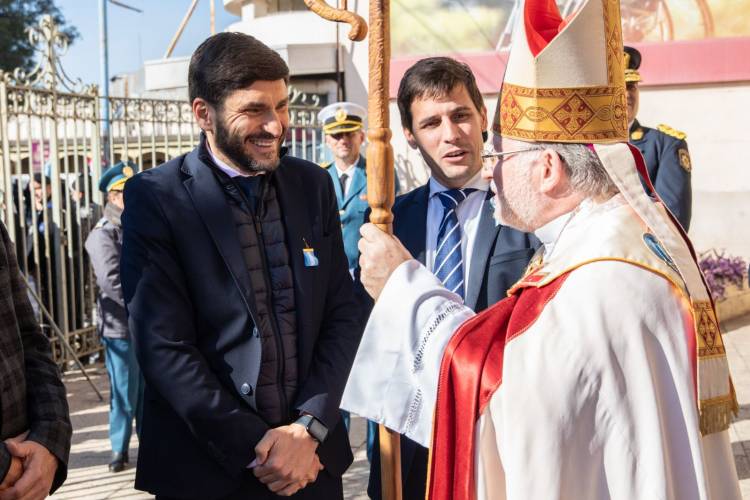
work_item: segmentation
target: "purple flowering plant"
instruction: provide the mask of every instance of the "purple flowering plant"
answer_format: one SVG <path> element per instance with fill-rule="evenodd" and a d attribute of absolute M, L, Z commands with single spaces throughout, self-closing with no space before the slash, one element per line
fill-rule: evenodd
<path fill-rule="evenodd" d="M 733 284 L 738 287 L 742 288 L 747 276 L 748 268 L 748 264 L 743 258 L 735 256 L 728 256 L 723 252 L 719 252 L 713 249 L 700 255 L 699 262 L 699 266 L 705 277 L 712 295 L 715 300 L 723 300 L 725 297 L 727 284 Z"/>

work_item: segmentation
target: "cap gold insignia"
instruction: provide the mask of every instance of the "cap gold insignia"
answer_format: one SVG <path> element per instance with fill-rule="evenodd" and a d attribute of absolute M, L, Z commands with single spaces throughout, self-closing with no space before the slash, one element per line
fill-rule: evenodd
<path fill-rule="evenodd" d="M 689 154 L 687 150 L 683 148 L 678 150 L 679 160 L 680 165 L 688 172 L 690 172 L 692 168 L 691 162 Z"/>
<path fill-rule="evenodd" d="M 129 166 L 125 166 L 122 170 L 122 174 L 126 177 L 132 177 L 134 174 L 133 168 Z"/>
<path fill-rule="evenodd" d="M 339 108 L 336 112 L 334 116 L 336 121 L 339 122 L 346 120 L 347 116 L 347 111 L 343 108 Z"/>
<path fill-rule="evenodd" d="M 626 70 L 629 69 L 631 55 L 630 57 L 630 54 L 626 52 L 624 54 L 624 66 Z"/>

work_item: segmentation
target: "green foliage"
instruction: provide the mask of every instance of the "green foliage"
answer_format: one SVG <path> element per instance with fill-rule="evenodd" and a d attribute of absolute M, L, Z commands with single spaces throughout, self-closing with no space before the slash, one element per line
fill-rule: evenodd
<path fill-rule="evenodd" d="M 0 0 L 0 70 L 11 71 L 19 67 L 28 71 L 33 68 L 35 60 L 34 48 L 31 44 L 26 30 L 36 24 L 45 13 L 51 15 L 57 24 L 60 31 L 69 37 L 71 42 L 77 38 L 79 34 L 75 27 L 68 25 L 58 7 L 54 4 L 54 0 Z"/>

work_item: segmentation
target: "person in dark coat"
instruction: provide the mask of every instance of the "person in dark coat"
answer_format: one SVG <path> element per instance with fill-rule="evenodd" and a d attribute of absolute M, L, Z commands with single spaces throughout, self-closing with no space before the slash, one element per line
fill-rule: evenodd
<path fill-rule="evenodd" d="M 643 126 L 636 118 L 639 108 L 639 93 L 641 54 L 636 48 L 624 46 L 626 71 L 625 76 L 627 94 L 628 116 L 630 127 L 630 142 L 640 150 L 644 158 L 650 178 L 660 198 L 687 232 L 689 228 L 692 212 L 692 198 L 691 175 L 692 165 L 686 141 L 686 134 L 663 124 L 655 128 Z"/>
<path fill-rule="evenodd" d="M 127 317 L 120 279 L 120 261 L 122 241 L 121 215 L 124 207 L 123 190 L 126 181 L 133 176 L 137 166 L 131 162 L 124 163 L 120 162 L 106 171 L 100 179 L 99 189 L 106 193 L 107 199 L 103 217 L 87 237 L 85 245 L 95 275 L 98 288 L 97 299 L 97 329 L 105 348 L 105 358 L 110 384 L 110 399 L 109 432 L 112 454 L 109 470 L 113 472 L 122 472 L 129 460 L 128 452 L 134 418 L 138 430 L 142 411 L 143 383 L 128 331 Z"/>
<path fill-rule="evenodd" d="M 26 287 L 21 276 L 13 244 L 4 225 L 0 224 L 0 288 L 3 292 L 0 299 L 0 317 L 4 318 L 0 326 L 0 499 L 15 498 L 41 499 L 57 489 L 66 479 L 72 432 L 65 389 L 57 365 L 53 362 L 49 341 L 41 331 L 33 312 Z"/>
<path fill-rule="evenodd" d="M 135 487 L 155 494 L 157 498 L 202 499 L 274 499 L 284 496 L 314 500 L 343 499 L 342 475 L 354 459 L 338 408 L 360 338 L 351 279 L 344 250 L 335 190 L 330 175 L 316 164 L 288 156 L 282 145 L 289 127 L 288 67 L 277 53 L 254 38 L 240 33 L 219 33 L 205 40 L 192 55 L 188 75 L 190 98 L 195 119 L 203 131 L 199 146 L 190 153 L 138 174 L 125 185 L 121 276 L 129 323 L 146 387 Z"/>

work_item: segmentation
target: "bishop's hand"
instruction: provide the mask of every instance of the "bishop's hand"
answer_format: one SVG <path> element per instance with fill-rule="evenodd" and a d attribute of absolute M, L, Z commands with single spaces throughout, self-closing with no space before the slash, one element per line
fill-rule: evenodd
<path fill-rule="evenodd" d="M 396 237 L 383 232 L 371 223 L 363 225 L 359 230 L 362 237 L 359 241 L 358 246 L 360 253 L 361 282 L 371 297 L 377 299 L 389 278 L 396 268 L 404 262 L 413 258 L 409 252 Z"/>

